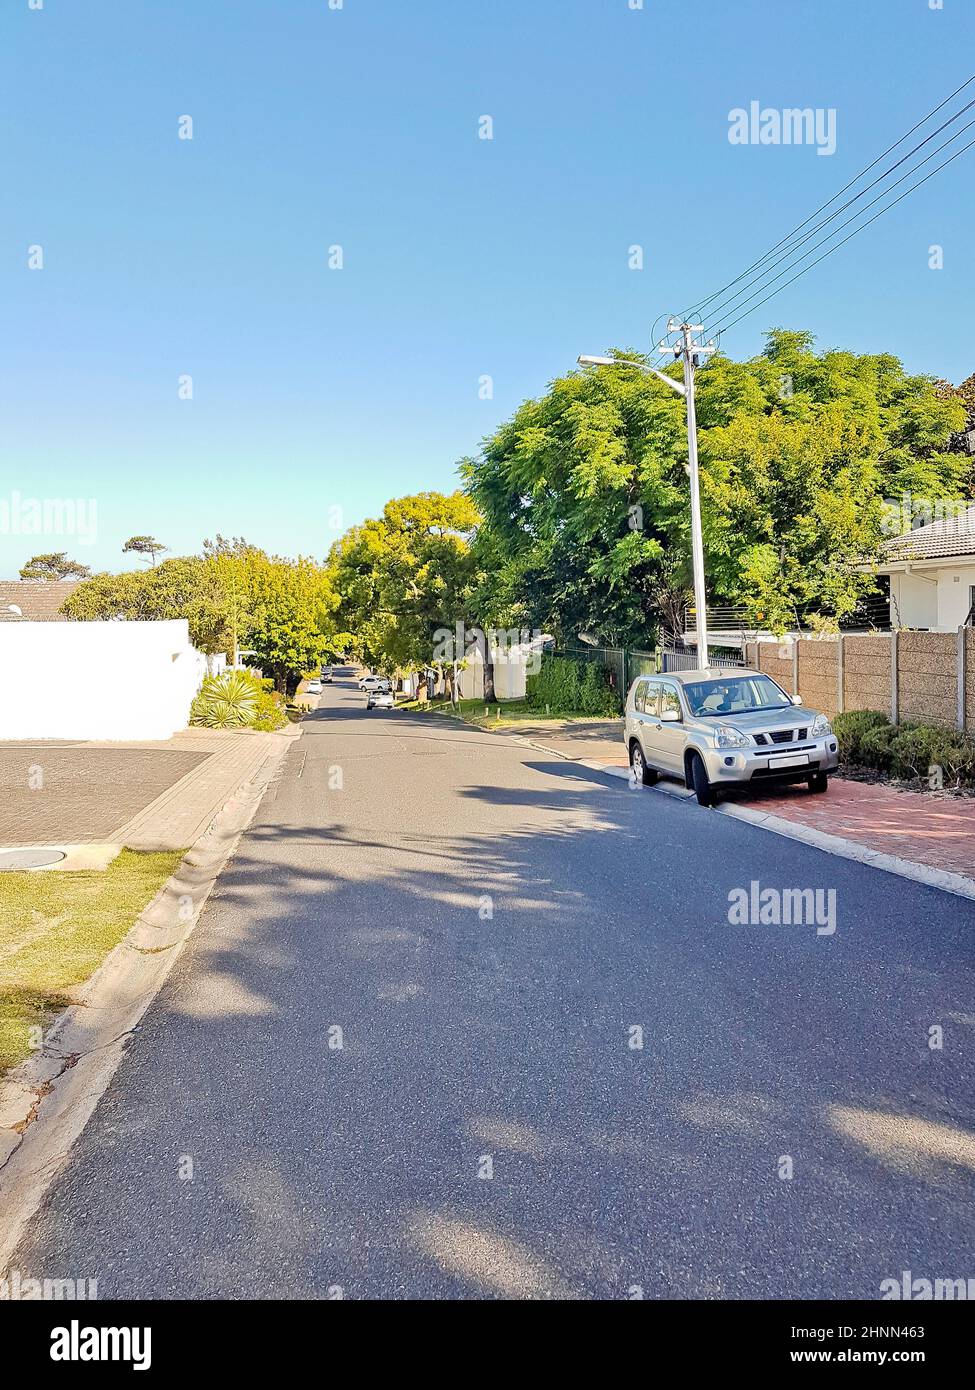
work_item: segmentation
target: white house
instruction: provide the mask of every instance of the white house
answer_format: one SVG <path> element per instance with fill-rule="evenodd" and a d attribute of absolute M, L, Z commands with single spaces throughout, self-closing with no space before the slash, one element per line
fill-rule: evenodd
<path fill-rule="evenodd" d="M 943 518 L 893 538 L 886 542 L 877 572 L 889 576 L 891 621 L 895 626 L 936 631 L 955 631 L 963 625 L 975 625 L 975 507 L 974 503 L 958 514 Z"/>

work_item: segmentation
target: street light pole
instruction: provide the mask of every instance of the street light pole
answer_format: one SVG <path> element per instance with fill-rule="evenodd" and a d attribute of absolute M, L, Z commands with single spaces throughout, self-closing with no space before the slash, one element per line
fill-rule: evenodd
<path fill-rule="evenodd" d="M 712 342 L 705 345 L 695 342 L 692 335 L 701 329 L 703 325 L 677 324 L 671 319 L 667 330 L 681 333 L 680 342 L 676 345 L 660 343 L 660 352 L 671 353 L 683 361 L 684 381 L 682 385 L 650 365 L 629 359 L 581 355 L 577 361 L 583 365 L 632 366 L 657 378 L 677 393 L 685 397 L 688 441 L 692 563 L 695 600 L 697 646 L 700 664 L 705 668 L 709 665 L 706 606 L 706 593 L 700 499 L 695 397 L 695 370 L 700 358 L 714 350 Z"/>
<path fill-rule="evenodd" d="M 680 328 L 685 390 L 688 441 L 692 555 L 696 618 L 697 645 L 700 663 L 706 669 L 709 664 L 709 656 L 706 617 L 706 596 L 700 496 L 694 377 L 698 350 L 691 337 L 692 327 L 683 323 Z"/>

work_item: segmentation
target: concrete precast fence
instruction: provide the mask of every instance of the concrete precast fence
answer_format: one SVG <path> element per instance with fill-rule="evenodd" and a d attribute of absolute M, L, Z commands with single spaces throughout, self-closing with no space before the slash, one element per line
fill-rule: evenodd
<path fill-rule="evenodd" d="M 745 644 L 746 663 L 771 675 L 789 692 L 801 694 L 806 702 L 831 716 L 842 711 L 865 709 L 879 710 L 896 722 L 916 721 L 975 731 L 975 629 L 963 626 L 956 633 L 901 630 L 892 633 L 848 634 L 831 638 L 789 638 L 782 641 L 754 641 Z"/>

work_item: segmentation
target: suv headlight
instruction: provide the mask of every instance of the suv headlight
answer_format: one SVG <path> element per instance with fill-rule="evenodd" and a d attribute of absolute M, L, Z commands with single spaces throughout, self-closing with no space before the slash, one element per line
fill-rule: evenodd
<path fill-rule="evenodd" d="M 715 743 L 718 748 L 737 748 L 744 747 L 749 743 L 749 739 L 738 730 L 729 726 L 719 726 L 715 731 Z"/>
<path fill-rule="evenodd" d="M 824 736 L 832 732 L 830 721 L 824 714 L 817 715 L 811 727 L 811 736 L 815 738 Z"/>

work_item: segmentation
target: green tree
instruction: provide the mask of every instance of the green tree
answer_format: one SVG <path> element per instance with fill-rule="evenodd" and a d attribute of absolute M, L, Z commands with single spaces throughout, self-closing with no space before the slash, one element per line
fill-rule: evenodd
<path fill-rule="evenodd" d="M 91 575 L 91 568 L 68 558 L 66 552 L 35 554 L 19 571 L 20 580 L 37 581 L 62 580 L 72 578 L 85 578 Z"/>
<path fill-rule="evenodd" d="M 303 672 L 332 652 L 336 599 L 324 568 L 305 558 L 294 560 L 270 556 L 239 538 L 229 541 L 219 536 L 213 542 L 205 541 L 203 555 L 171 558 L 149 570 L 97 575 L 81 584 L 61 607 L 66 617 L 82 620 L 126 619 L 134 622 L 186 618 L 192 643 L 207 655 L 226 652 L 233 660 L 244 646 L 282 693 L 293 694 Z"/>
<path fill-rule="evenodd" d="M 251 577 L 253 566 L 265 558 L 263 552 L 242 537 L 226 538 L 217 533 L 215 540 L 205 539 L 203 543 L 203 556 L 208 576 L 214 580 L 225 596 L 227 636 L 227 654 L 234 666 L 239 665 L 239 652 L 243 638 L 252 625 L 251 604 Z"/>
<path fill-rule="evenodd" d="M 149 571 L 131 571 L 116 575 L 103 573 L 86 580 L 70 595 L 60 609 L 65 616 L 77 620 L 114 620 L 145 621 L 187 619 L 192 644 L 208 655 L 228 651 L 229 606 L 227 594 L 218 576 L 210 571 L 202 556 L 172 557 Z"/>
<path fill-rule="evenodd" d="M 965 420 L 961 400 L 940 396 L 931 378 L 908 375 L 894 356 L 813 351 L 811 335 L 778 329 L 769 333 L 764 352 L 744 364 L 717 355 L 697 376 L 697 401 L 704 533 L 710 603 L 745 604 L 765 626 L 791 625 L 797 613 L 848 614 L 875 583 L 864 563 L 882 542 L 885 497 L 953 498 L 963 493 L 965 457 L 951 451 L 951 438 Z M 676 630 L 691 589 L 686 434 L 683 401 L 642 372 L 614 366 L 571 373 L 554 381 L 541 399 L 527 402 L 460 466 L 468 491 L 483 515 L 498 559 L 492 569 L 499 594 L 522 605 L 531 625 L 550 631 L 563 643 L 588 630 L 608 644 L 644 645 L 661 630 Z"/>
<path fill-rule="evenodd" d="M 972 374 L 957 387 L 957 394 L 962 401 L 966 411 L 966 428 L 975 430 L 975 374 Z"/>
<path fill-rule="evenodd" d="M 137 535 L 128 539 L 123 546 L 123 553 L 135 552 L 142 558 L 149 557 L 151 564 L 155 567 L 157 555 L 166 552 L 169 548 L 151 536 L 145 535 Z"/>
<path fill-rule="evenodd" d="M 255 552 L 247 560 L 247 583 L 249 616 L 248 643 L 263 671 L 273 679 L 279 693 L 293 695 L 304 671 L 315 667 L 336 650 L 334 613 L 337 601 L 327 570 L 303 556 L 293 561 Z"/>
<path fill-rule="evenodd" d="M 333 545 L 329 558 L 330 577 L 340 598 L 336 621 L 354 635 L 358 649 L 369 664 L 389 670 L 431 662 L 435 631 L 468 619 L 469 597 L 477 577 L 470 541 L 480 517 L 471 499 L 460 491 L 449 495 L 429 492 L 390 501 L 380 517 L 353 528 Z"/>

